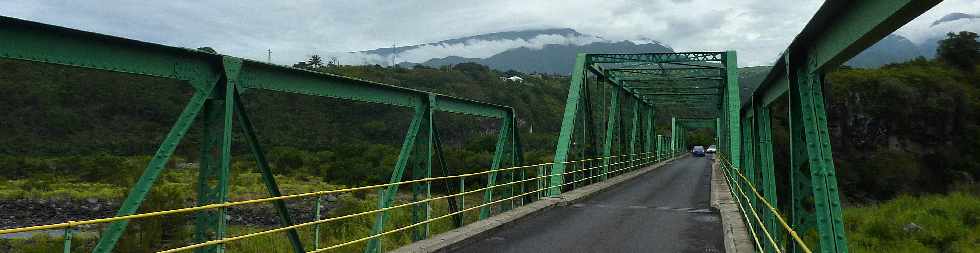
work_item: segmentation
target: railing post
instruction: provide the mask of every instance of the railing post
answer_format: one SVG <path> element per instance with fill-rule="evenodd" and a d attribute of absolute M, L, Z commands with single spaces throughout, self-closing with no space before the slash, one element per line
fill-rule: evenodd
<path fill-rule="evenodd" d="M 71 243 L 72 237 L 72 230 L 71 232 L 72 227 L 69 226 L 64 228 L 63 243 L 63 253 L 70 253 L 71 251 L 71 247 L 72 241 Z M 71 223 L 70 220 L 69 223 Z"/>

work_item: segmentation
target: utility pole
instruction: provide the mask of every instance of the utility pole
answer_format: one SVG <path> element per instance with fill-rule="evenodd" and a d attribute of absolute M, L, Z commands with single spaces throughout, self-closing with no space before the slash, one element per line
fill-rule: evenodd
<path fill-rule="evenodd" d="M 267 63 L 270 63 L 271 65 L 271 49 L 268 49 L 267 52 Z"/>
<path fill-rule="evenodd" d="M 397 58 L 396 45 L 397 45 L 394 41 L 392 45 L 391 58 L 391 67 L 394 68 L 395 66 L 396 56 Z"/>

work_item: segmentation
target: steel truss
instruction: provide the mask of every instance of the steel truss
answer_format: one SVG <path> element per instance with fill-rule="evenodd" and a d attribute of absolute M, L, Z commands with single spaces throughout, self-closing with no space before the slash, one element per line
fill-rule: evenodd
<path fill-rule="evenodd" d="M 670 118 L 674 117 L 724 119 L 726 131 L 720 131 L 729 141 L 722 145 L 724 151 L 733 154 L 738 154 L 738 146 L 727 143 L 738 143 L 738 139 L 726 136 L 738 136 L 738 122 L 730 119 L 737 119 L 739 102 L 735 51 L 721 52 L 700 52 L 625 54 L 579 54 L 573 71 L 563 119 L 549 185 L 560 185 L 569 179 L 561 176 L 565 170 L 564 163 L 572 156 L 583 157 L 635 154 L 637 150 L 657 153 L 660 160 L 687 151 L 679 148 L 686 138 L 680 131 L 680 126 L 672 126 L 669 135 L 655 133 L 657 117 Z M 556 195 L 568 189 L 552 188 L 550 195 Z M 721 127 L 716 123 L 712 128 Z M 595 132 L 605 132 L 601 136 Z"/>
<path fill-rule="evenodd" d="M 745 151 L 741 156 L 732 156 L 732 161 L 741 161 L 742 166 L 737 166 L 753 185 L 760 189 L 762 196 L 768 203 L 778 206 L 776 202 L 791 203 L 781 212 L 788 215 L 793 230 L 803 232 L 814 230 L 819 240 L 818 251 L 823 252 L 849 252 L 843 224 L 843 214 L 830 144 L 824 100 L 825 75 L 849 59 L 940 2 L 939 0 L 868 0 L 864 1 L 827 1 L 780 57 L 763 82 L 742 105 L 740 115 L 743 128 L 742 145 Z M 788 113 L 790 138 L 788 172 L 778 174 L 789 175 L 788 179 L 776 178 L 773 157 L 771 110 L 772 102 L 788 97 Z M 774 213 L 765 213 L 762 225 L 756 227 L 757 230 L 780 231 Z M 788 234 L 776 233 L 774 238 L 790 252 L 803 252 L 798 244 L 787 242 Z M 787 181 L 790 193 L 778 193 L 776 189 L 777 181 Z M 762 208 L 757 197 L 752 195 L 748 204 L 757 209 Z M 781 250 L 767 244 L 764 252 L 777 252 Z"/>
<path fill-rule="evenodd" d="M 500 129 L 490 169 L 497 170 L 506 162 L 512 166 L 521 165 L 523 156 L 516 127 L 516 114 L 514 108 L 346 77 L 280 66 L 197 50 L 171 47 L 0 16 L 0 37 L 4 38 L 0 46 L 0 58 L 63 65 L 82 68 L 158 77 L 180 80 L 194 88 L 194 93 L 117 212 L 116 216 L 130 215 L 137 211 L 194 121 L 199 118 L 203 124 L 202 156 L 197 189 L 197 206 L 228 202 L 233 125 L 236 121 L 256 161 L 269 194 L 274 197 L 282 195 L 242 101 L 241 94 L 256 90 L 275 91 L 411 108 L 414 112 L 390 179 L 391 184 L 402 181 L 406 168 L 411 167 L 416 179 L 432 176 L 433 164 L 440 166 L 444 175 L 449 174 L 433 115 L 439 112 L 500 119 Z M 226 236 L 225 210 L 221 208 L 215 211 L 200 212 L 195 218 L 195 242 L 221 239 Z M 126 229 L 128 221 L 118 221 L 110 224 L 100 237 L 94 252 L 111 252 Z M 380 193 L 379 209 L 391 206 L 398 190 L 397 185 L 390 185 Z M 283 200 L 273 202 L 283 226 L 294 225 Z M 525 175 L 499 175 L 492 171 L 487 177 L 487 186 L 493 186 L 501 180 L 512 181 Z M 294 252 L 305 252 L 295 229 L 285 232 Z M 413 207 L 413 219 L 429 220 L 429 208 L 427 202 Z M 413 185 L 413 196 L 431 196 L 431 181 Z M 387 212 L 379 212 L 373 227 L 373 234 L 382 234 L 388 216 Z M 430 236 L 427 222 L 413 231 L 413 239 L 420 240 Z M 369 240 L 365 253 L 380 251 L 380 239 Z M 224 249 L 222 244 L 201 248 L 197 252 L 219 252 Z M 455 198 L 449 198 L 450 213 L 458 209 Z M 488 203 L 495 197 L 489 187 L 483 200 Z M 490 216 L 488 205 L 481 212 L 481 219 Z M 453 218 L 456 226 L 463 224 L 461 214 Z"/>

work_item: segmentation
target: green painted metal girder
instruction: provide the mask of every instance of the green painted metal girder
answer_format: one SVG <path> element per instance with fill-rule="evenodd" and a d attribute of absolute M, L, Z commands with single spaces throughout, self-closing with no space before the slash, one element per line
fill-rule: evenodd
<path fill-rule="evenodd" d="M 794 55 L 795 60 L 813 65 L 812 70 L 824 72 L 834 68 L 857 54 L 939 3 L 942 0 L 866 0 L 864 1 L 827 1 L 818 11 L 783 54 Z M 788 86 L 777 85 L 785 74 L 786 57 L 780 57 L 760 86 L 753 91 L 754 96 L 766 97 L 763 103 L 767 104 L 788 91 Z M 797 66 L 801 63 L 789 63 Z"/>
<path fill-rule="evenodd" d="M 683 92 L 679 93 L 671 92 L 637 92 L 636 94 L 643 96 L 717 96 L 721 95 L 717 93 L 699 93 Z"/>
<path fill-rule="evenodd" d="M 568 155 L 572 140 L 572 136 L 575 126 L 576 118 L 583 93 L 583 86 L 586 75 L 586 63 L 587 55 L 581 53 L 576 56 L 576 60 L 570 81 L 569 90 L 566 100 L 563 117 L 556 149 L 554 163 L 551 168 L 548 186 L 552 187 L 547 190 L 547 196 L 556 196 L 561 193 L 560 185 L 562 185 L 564 180 L 563 175 Z"/>
<path fill-rule="evenodd" d="M 722 61 L 722 52 L 685 52 L 683 53 L 656 53 L 634 54 L 589 54 L 587 60 L 587 64 L 598 63 L 609 63 L 632 62 L 651 62 L 662 63 L 685 62 Z"/>
<path fill-rule="evenodd" d="M 624 86 L 621 81 L 614 79 L 610 78 L 601 71 L 598 66 L 594 65 L 583 65 L 583 69 L 588 71 L 600 77 L 600 79 L 604 79 L 615 86 L 620 88 L 621 90 Z M 636 95 L 631 92 L 626 91 L 633 97 L 642 101 L 642 99 Z M 586 73 L 582 72 L 583 78 Z M 587 55 L 586 53 L 581 55 Z M 582 56 L 585 57 L 587 56 Z"/>
<path fill-rule="evenodd" d="M 677 125 L 678 125 L 686 129 L 709 128 L 716 128 L 715 122 L 715 118 L 677 118 Z"/>
<path fill-rule="evenodd" d="M 498 139 L 496 144 L 494 153 L 491 164 L 490 172 L 487 178 L 487 188 L 484 192 L 484 203 L 489 205 L 481 207 L 480 220 L 490 217 L 491 207 L 489 204 L 493 202 L 493 192 L 497 188 L 493 188 L 496 184 L 498 173 L 496 170 L 500 169 L 504 156 L 505 151 L 508 142 L 511 138 L 511 130 L 513 130 L 512 122 L 510 118 L 504 118 L 498 135 Z"/>
<path fill-rule="evenodd" d="M 612 151 L 613 141 L 615 137 L 614 135 L 619 124 L 617 122 L 620 111 L 619 94 L 619 90 L 613 88 L 610 92 L 609 108 L 605 135 L 603 149 L 603 157 L 610 157 L 613 155 Z M 599 180 L 606 180 L 610 164 L 614 162 L 609 159 L 603 159 L 603 166 L 601 172 L 601 176 Z"/>
<path fill-rule="evenodd" d="M 200 171 L 199 203 L 219 203 L 227 200 L 232 118 L 236 111 L 237 93 L 250 89 L 263 89 L 409 107 L 422 110 L 424 100 L 439 101 L 430 110 L 485 117 L 513 119 L 513 108 L 351 78 L 308 71 L 247 60 L 203 51 L 166 46 L 0 16 L 0 58 L 37 62 L 182 80 L 195 89 L 195 93 L 178 118 L 120 207 L 117 216 L 132 214 L 136 212 L 180 142 L 199 114 L 204 111 L 206 138 L 202 145 L 203 158 L 208 167 Z M 203 215 L 195 225 L 201 232 L 196 234 L 196 241 L 219 239 L 223 237 L 225 228 L 223 210 L 219 209 L 210 215 Z M 105 229 L 94 252 L 110 252 L 127 227 L 128 221 L 120 221 L 111 224 Z M 407 151 L 403 149 L 391 179 L 399 181 L 405 166 Z M 269 180 L 268 173 L 264 173 L 266 185 L 271 195 L 278 195 L 274 180 Z M 381 200 L 381 205 L 390 205 L 393 194 L 387 194 Z M 261 150 L 254 141 L 253 150 L 260 157 Z M 376 226 L 383 228 L 384 215 Z M 220 251 L 221 246 L 202 249 Z M 405 139 L 406 144 L 415 141 L 413 137 Z M 294 250 L 301 251 L 297 245 L 293 242 Z M 416 135 L 418 131 L 410 131 L 410 135 Z M 279 214 L 288 217 L 282 209 Z M 216 184 L 206 183 L 212 179 Z"/>
<path fill-rule="evenodd" d="M 86 32 L 7 17 L 0 16 L 0 54 L 0 58 L 32 61 L 152 76 L 177 79 L 187 81 L 199 92 L 209 90 L 211 86 L 221 75 L 220 55 L 213 54 L 202 51 L 166 46 L 94 33 Z"/>
<path fill-rule="evenodd" d="M 597 69 L 603 71 L 603 73 L 612 74 L 630 73 L 643 74 L 675 75 L 700 76 L 716 76 L 724 70 L 720 69 L 694 68 L 680 67 L 682 68 L 610 68 L 597 65 L 591 65 Z"/>
<path fill-rule="evenodd" d="M 223 55 L 138 41 L 0 16 L 0 37 L 5 38 L 0 44 L 0 58 L 23 60 L 177 79 L 187 81 L 200 92 L 205 90 L 221 76 Z M 264 89 L 408 107 L 412 107 L 432 93 L 357 79 L 247 60 L 244 60 L 239 82 L 239 89 Z M 503 118 L 513 109 L 508 107 L 443 95 L 435 94 L 440 102 L 436 110 L 440 111 L 488 117 Z"/>
<path fill-rule="evenodd" d="M 237 92 L 234 93 L 235 114 L 241 126 L 242 132 L 254 157 L 262 176 L 262 180 L 271 197 L 280 197 L 282 195 L 268 161 L 265 156 L 265 152 L 261 146 L 247 112 Z M 294 225 L 294 221 L 288 211 L 288 209 L 284 200 L 275 200 L 273 204 L 282 223 L 282 226 L 286 227 Z M 288 229 L 287 235 L 294 252 L 306 252 L 304 249 L 296 229 Z M 319 212 L 319 205 L 317 205 L 316 212 Z"/>
<path fill-rule="evenodd" d="M 623 73 L 621 74 L 610 75 L 615 79 L 621 81 L 651 80 L 655 79 L 659 79 L 668 81 L 685 80 L 723 80 L 719 77 L 705 76 L 667 76 L 656 74 L 649 74 L 627 73 Z"/>
<path fill-rule="evenodd" d="M 717 72 L 720 67 L 705 66 L 701 67 L 692 67 L 692 65 L 687 65 L 680 67 L 662 66 L 665 64 L 657 63 L 642 63 L 635 65 L 616 65 L 612 66 L 602 65 L 597 65 L 597 67 L 607 72 L 628 71 L 654 72 L 659 73 L 667 72 L 688 73 L 694 72 L 695 73 L 699 73 L 708 71 Z M 680 63 L 672 63 L 676 65 Z"/>
<path fill-rule="evenodd" d="M 426 116 L 427 110 L 420 103 L 415 109 L 412 120 L 409 126 L 389 181 L 392 184 L 401 182 L 406 167 L 408 163 L 422 125 L 422 122 L 428 117 Z M 383 190 L 379 191 L 379 208 L 386 208 L 391 206 L 396 197 L 399 185 L 390 185 Z M 377 235 L 383 232 L 385 224 L 389 215 L 387 211 L 382 211 L 376 215 L 376 219 L 372 228 L 372 235 Z M 364 252 L 368 253 L 380 252 L 381 246 L 381 241 L 379 236 L 369 240 Z"/>
<path fill-rule="evenodd" d="M 939 0 L 869 0 L 865 1 L 827 1 L 780 57 L 761 85 L 752 92 L 753 101 L 746 101 L 741 110 L 743 116 L 756 116 L 757 125 L 769 124 L 761 119 L 767 116 L 769 104 L 789 94 L 790 116 L 790 218 L 796 231 L 806 231 L 815 226 L 821 252 L 847 252 L 848 248 L 843 229 L 843 223 L 836 178 L 826 122 L 826 113 L 823 101 L 823 79 L 825 74 L 940 2 Z M 764 166 L 771 151 L 765 150 L 765 136 L 759 136 L 760 165 Z M 776 193 L 769 180 L 761 180 L 762 189 L 767 199 Z M 766 126 L 758 126 L 759 135 L 765 134 Z M 801 252 L 795 245 L 790 244 L 790 252 Z M 809 173 L 804 173 L 803 168 L 809 168 Z M 763 179 L 767 173 L 763 167 Z"/>
<path fill-rule="evenodd" d="M 727 146 L 722 146 L 723 153 L 731 158 L 733 164 L 737 169 L 741 165 L 738 158 L 741 155 L 740 150 L 741 145 L 738 136 L 741 136 L 740 132 L 739 111 L 741 104 L 740 91 L 740 87 L 738 83 L 737 60 L 737 56 L 735 51 L 727 51 L 724 55 L 723 64 L 727 65 L 724 80 L 725 86 L 723 100 L 723 111 L 724 119 L 727 131 L 723 132 L 727 134 Z"/>
<path fill-rule="evenodd" d="M 766 200 L 770 205 L 778 207 L 778 203 L 773 155 L 770 109 L 757 102 L 753 104 L 757 113 L 756 124 L 758 158 L 758 166 L 761 173 L 760 184 L 757 184 Z M 764 225 L 768 231 L 780 231 L 780 224 L 777 223 L 776 214 L 769 212 L 764 212 Z M 782 244 L 783 233 L 774 233 L 773 236 L 777 243 Z M 771 247 L 767 247 L 766 252 L 778 252 L 777 248 Z"/>
<path fill-rule="evenodd" d="M 431 93 L 346 77 L 250 61 L 246 61 L 242 77 L 242 84 L 243 88 L 271 90 L 358 101 L 408 107 L 415 107 L 420 101 L 427 100 Z M 505 118 L 511 110 L 509 107 L 435 94 L 437 103 L 433 110 L 469 115 L 496 118 Z"/>
<path fill-rule="evenodd" d="M 702 86 L 683 86 L 675 85 L 677 86 L 655 85 L 657 86 L 649 85 L 632 85 L 623 87 L 632 90 L 675 90 L 690 91 L 694 90 L 702 92 L 716 90 L 720 90 L 720 87 Z"/>

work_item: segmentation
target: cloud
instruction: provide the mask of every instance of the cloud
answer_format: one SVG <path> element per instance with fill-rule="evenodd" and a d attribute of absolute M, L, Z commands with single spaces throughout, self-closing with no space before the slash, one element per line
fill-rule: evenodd
<path fill-rule="evenodd" d="M 405 62 L 420 63 L 435 58 L 442 58 L 450 56 L 457 56 L 467 58 L 486 58 L 511 49 L 523 47 L 533 49 L 540 49 L 549 44 L 572 45 L 583 45 L 606 40 L 593 36 L 569 36 L 554 34 L 542 34 L 526 40 L 520 39 L 477 40 L 472 39 L 459 43 L 444 43 L 426 44 L 397 53 L 394 60 L 398 62 Z M 357 52 L 349 53 L 327 53 L 327 55 L 337 57 L 345 64 L 372 64 L 389 65 L 392 61 L 390 54 L 383 55 Z"/>
<path fill-rule="evenodd" d="M 208 45 L 222 53 L 265 61 L 267 50 L 271 49 L 273 62 L 290 65 L 313 54 L 326 55 L 330 52 L 349 52 L 389 47 L 393 44 L 412 45 L 493 32 L 546 28 L 570 28 L 612 41 L 646 39 L 657 40 L 677 50 L 706 51 L 737 49 L 741 66 L 770 65 L 802 28 L 823 2 L 819 0 L 774 1 L 770 0 L 607 0 L 600 3 L 589 0 L 547 0 L 537 1 L 515 0 L 429 0 L 405 1 L 361 0 L 236 1 L 232 0 L 194 1 L 184 0 L 158 1 L 88 0 L 0 1 L 0 14 L 57 25 L 169 45 L 194 48 Z M 504 41 L 456 45 L 431 46 L 399 54 L 399 59 L 415 59 L 443 55 L 449 50 L 460 50 L 467 56 L 481 56 L 517 45 L 534 45 L 559 38 L 542 38 L 523 41 Z M 952 12 L 980 13 L 978 0 L 947 0 L 898 32 L 914 41 L 923 41 L 930 36 L 929 24 Z M 941 25 L 960 24 L 965 20 L 956 20 Z"/>

